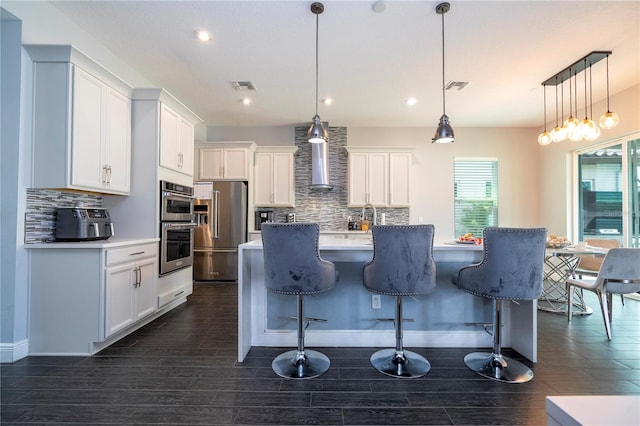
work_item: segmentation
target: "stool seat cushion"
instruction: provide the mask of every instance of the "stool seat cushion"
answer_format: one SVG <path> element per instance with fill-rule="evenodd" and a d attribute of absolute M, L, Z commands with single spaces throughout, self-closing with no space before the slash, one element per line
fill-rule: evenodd
<path fill-rule="evenodd" d="M 485 228 L 483 233 L 484 253 L 483 259 L 480 263 L 467 266 L 459 270 L 452 280 L 454 284 L 463 290 L 479 296 L 496 299 L 529 300 L 537 299 L 541 295 L 544 270 L 544 259 L 546 239 L 546 228 Z"/>
<path fill-rule="evenodd" d="M 436 288 L 436 266 L 433 256 L 434 225 L 391 225 L 389 226 L 376 226 L 372 228 L 374 247 L 374 258 L 363 267 L 363 284 L 369 290 L 375 293 L 397 296 L 430 293 Z"/>
<path fill-rule="evenodd" d="M 338 278 L 337 271 L 334 264 L 320 258 L 318 247 L 319 225 L 312 223 L 276 224 L 270 223 L 261 225 L 264 259 L 264 281 L 267 289 L 275 293 L 298 295 L 319 293 L 327 291 L 335 287 Z"/>

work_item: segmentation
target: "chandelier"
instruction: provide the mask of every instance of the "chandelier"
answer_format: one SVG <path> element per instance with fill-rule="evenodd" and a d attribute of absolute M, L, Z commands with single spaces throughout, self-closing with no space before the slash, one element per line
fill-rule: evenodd
<path fill-rule="evenodd" d="M 561 142 L 567 139 L 574 141 L 579 141 L 583 140 L 594 141 L 600 136 L 600 128 L 610 129 L 616 126 L 619 121 L 618 115 L 610 111 L 608 58 L 612 51 L 593 51 L 541 83 L 544 91 L 544 125 L 545 129 L 538 137 L 539 144 L 548 145 L 553 142 Z M 596 125 L 593 119 L 592 84 L 592 66 L 606 57 L 607 63 L 606 83 L 607 87 L 607 111 L 600 119 L 600 126 Z M 555 86 L 555 107 L 556 125 L 550 133 L 546 129 L 547 123 L 546 116 L 546 96 L 547 86 Z M 564 113 L 563 107 L 559 122 L 558 118 L 558 85 L 561 89 L 562 97 L 561 104 L 564 108 L 564 87 L 563 83 L 569 80 L 569 117 L 561 124 Z M 578 74 L 583 73 L 584 90 L 583 94 L 585 118 L 581 120 L 574 118 L 573 113 L 578 114 Z M 571 84 L 573 79 L 574 86 L 572 90 Z M 587 90 L 587 78 L 589 82 Z"/>

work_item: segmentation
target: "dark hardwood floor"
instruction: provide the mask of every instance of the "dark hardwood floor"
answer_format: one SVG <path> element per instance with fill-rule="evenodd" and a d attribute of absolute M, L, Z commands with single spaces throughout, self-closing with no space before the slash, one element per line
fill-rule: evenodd
<path fill-rule="evenodd" d="M 236 363 L 236 286 L 232 284 L 198 284 L 188 302 L 93 357 L 29 357 L 1 367 L 1 425 L 48 424 L 120 424 L 349 425 L 542 425 L 546 424 L 545 399 L 546 395 L 607 394 L 640 394 L 640 301 L 627 300 L 625 306 L 615 297 L 613 341 L 607 341 L 596 300 L 587 294 L 589 304 L 596 309 L 592 316 L 575 318 L 569 326 L 564 316 L 543 312 L 539 314 L 539 362 L 534 366 L 535 378 L 527 384 L 504 384 L 483 379 L 466 368 L 462 360 L 469 349 L 426 348 L 417 350 L 430 360 L 433 368 L 425 377 L 413 380 L 386 378 L 368 364 L 372 348 L 324 348 L 332 363 L 330 371 L 318 379 L 299 381 L 281 379 L 270 370 L 271 359 L 282 350 L 275 348 L 253 348 L 243 364 Z"/>

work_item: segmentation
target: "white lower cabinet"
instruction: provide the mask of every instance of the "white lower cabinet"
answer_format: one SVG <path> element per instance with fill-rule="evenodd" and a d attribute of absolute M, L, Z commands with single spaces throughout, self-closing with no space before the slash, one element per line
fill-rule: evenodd
<path fill-rule="evenodd" d="M 125 251 L 125 256 L 130 256 L 123 263 L 112 266 L 106 268 L 105 291 L 105 337 L 108 337 L 152 313 L 157 310 L 156 297 L 156 278 L 158 269 L 157 258 L 157 251 L 155 245 L 135 246 L 113 250 Z M 109 261 L 112 250 L 107 250 L 107 264 Z"/>
<path fill-rule="evenodd" d="M 158 259 L 158 243 L 154 238 L 111 245 L 107 243 L 63 243 L 39 244 L 30 249 L 31 255 L 29 353 L 33 355 L 85 355 L 94 353 L 160 314 L 157 303 Z"/>

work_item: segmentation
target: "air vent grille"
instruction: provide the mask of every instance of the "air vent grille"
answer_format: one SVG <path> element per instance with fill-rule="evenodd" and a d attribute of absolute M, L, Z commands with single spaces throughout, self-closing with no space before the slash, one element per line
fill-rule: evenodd
<path fill-rule="evenodd" d="M 461 91 L 467 87 L 470 83 L 471 82 L 465 81 L 451 81 L 445 86 L 445 90 L 450 90 Z"/>
<path fill-rule="evenodd" d="M 250 81 L 232 81 L 231 83 L 233 88 L 237 91 L 246 90 L 256 91 L 256 87 L 254 83 Z"/>

